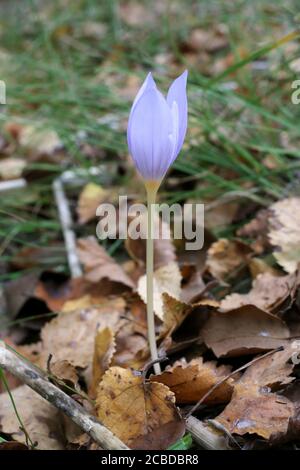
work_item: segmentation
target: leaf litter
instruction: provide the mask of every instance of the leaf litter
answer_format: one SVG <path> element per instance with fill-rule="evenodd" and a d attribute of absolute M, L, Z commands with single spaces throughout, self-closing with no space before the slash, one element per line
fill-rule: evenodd
<path fill-rule="evenodd" d="M 291 328 L 299 318 L 298 306 L 299 278 L 297 266 L 288 274 L 273 266 L 259 257 L 259 270 L 246 292 L 233 292 L 239 277 L 249 278 L 253 252 L 248 228 L 239 230 L 240 237 L 244 232 L 248 241 L 238 240 L 212 239 L 206 255 L 205 267 L 201 270 L 187 258 L 183 263 L 172 239 L 156 245 L 157 257 L 163 249 L 165 253 L 155 270 L 155 297 L 156 331 L 160 354 L 167 357 L 161 374 L 146 376 L 144 372 L 150 358 L 147 339 L 144 246 L 135 241 L 126 247 L 130 260 L 120 263 L 113 257 L 92 237 L 78 240 L 78 252 L 85 272 L 81 278 L 70 279 L 50 273 L 24 278 L 19 298 L 10 297 L 15 320 L 26 308 L 27 299 L 35 298 L 43 302 L 45 312 L 52 311 L 55 318 L 45 319 L 36 343 L 12 344 L 17 351 L 48 373 L 51 381 L 78 401 L 132 449 L 165 449 L 174 444 L 185 432 L 184 417 L 190 406 L 201 402 L 201 408 L 194 412 L 200 421 L 212 417 L 227 432 L 247 441 L 249 435 L 265 440 L 270 446 L 297 440 L 299 428 L 299 398 L 290 398 L 289 390 L 298 383 L 293 374 L 298 368 L 292 361 L 298 353 L 298 344 Z M 92 448 L 91 440 L 51 405 L 23 385 L 11 380 L 12 395 L 21 411 L 28 405 L 22 416 L 24 424 L 39 448 Z M 16 418 L 7 391 L 0 395 L 3 412 L 0 417 L 0 431 L 23 445 L 27 441 Z M 39 413 L 46 419 L 37 425 L 35 416 Z M 245 371 L 234 374 L 241 364 L 246 364 Z M 8 284 L 6 293 L 8 300 L 12 290 Z M 260 359 L 252 364 L 248 357 Z M 56 424 L 56 434 L 52 433 L 52 424 Z M 293 226 L 285 232 L 289 238 Z M 269 351 L 267 358 L 259 356 Z M 257 236 L 260 224 L 255 226 Z M 293 390 L 293 397 L 300 396 Z"/>

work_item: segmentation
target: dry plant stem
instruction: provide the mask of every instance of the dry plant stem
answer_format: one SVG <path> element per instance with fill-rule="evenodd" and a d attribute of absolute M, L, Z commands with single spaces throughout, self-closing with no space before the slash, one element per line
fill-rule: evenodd
<path fill-rule="evenodd" d="M 148 216 L 147 229 L 146 252 L 146 266 L 147 288 L 147 315 L 148 337 L 151 356 L 152 361 L 156 361 L 158 358 L 155 330 L 155 324 L 153 304 L 153 282 L 154 260 L 154 254 L 153 225 L 156 196 L 159 185 L 159 183 L 155 181 L 150 181 L 145 183 L 147 194 L 147 200 Z M 155 374 L 161 374 L 160 363 L 154 363 L 154 370 Z"/>
<path fill-rule="evenodd" d="M 195 417 L 191 416 L 186 420 L 186 428 L 190 433 L 196 442 L 203 448 L 209 450 L 229 450 L 226 439 L 224 436 L 213 431 L 211 426 L 203 423 Z"/>
<path fill-rule="evenodd" d="M 104 449 L 111 450 L 130 450 L 125 444 L 108 429 L 103 426 L 96 418 L 88 413 L 76 402 L 53 384 L 49 382 L 46 375 L 42 375 L 41 372 L 28 362 L 22 359 L 6 348 L 4 343 L 0 341 L 0 367 L 6 371 L 14 375 L 66 415 Z"/>

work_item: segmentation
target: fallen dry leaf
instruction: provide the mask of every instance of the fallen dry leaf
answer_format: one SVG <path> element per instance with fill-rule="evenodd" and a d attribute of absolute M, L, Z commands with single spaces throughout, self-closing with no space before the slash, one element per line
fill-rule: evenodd
<path fill-rule="evenodd" d="M 284 435 L 288 432 L 289 421 L 295 414 L 295 407 L 292 401 L 285 397 L 271 392 L 272 387 L 291 382 L 293 379 L 290 375 L 293 369 L 293 364 L 288 363 L 292 355 L 295 350 L 290 342 L 284 349 L 255 362 L 249 367 L 241 378 L 234 385 L 234 391 L 232 399 L 225 409 L 216 419 L 220 423 L 231 433 L 235 433 L 241 435 L 248 433 L 252 434 L 254 433 L 266 439 L 270 439 L 271 436 Z"/>
<path fill-rule="evenodd" d="M 215 419 L 228 430 L 231 434 L 235 433 L 241 435 L 254 433 L 267 439 L 274 435 L 281 433 L 285 434 L 287 432 L 289 420 L 294 414 L 294 406 L 287 398 L 271 393 L 263 393 L 255 386 L 248 385 L 243 387 L 242 390 L 236 390 L 230 403 L 225 409 L 222 414 Z"/>
<path fill-rule="evenodd" d="M 227 276 L 235 274 L 237 270 L 245 265 L 247 265 L 250 259 L 251 250 L 248 245 L 238 241 L 233 241 L 225 239 L 220 239 L 213 243 L 208 251 L 206 263 L 207 268 L 212 275 L 217 279 L 223 281 L 225 280 Z"/>
<path fill-rule="evenodd" d="M 181 404 L 191 404 L 196 403 L 219 381 L 228 375 L 231 371 L 231 367 L 224 365 L 217 367 L 216 362 L 212 361 L 203 362 L 203 358 L 200 357 L 187 362 L 183 359 L 175 362 L 171 367 L 167 367 L 160 375 L 151 376 L 151 380 L 162 383 L 169 387 L 176 397 L 176 403 Z M 224 382 L 211 393 L 203 403 L 207 404 L 227 403 L 230 399 L 233 391 L 232 383 L 234 379 L 231 378 Z"/>
<path fill-rule="evenodd" d="M 19 313 L 29 299 L 35 296 L 34 292 L 38 281 L 38 276 L 34 271 L 22 276 L 22 277 L 15 279 L 6 283 L 4 287 L 4 295 L 6 302 L 7 306 L 7 310 L 11 318 L 15 318 Z"/>
<path fill-rule="evenodd" d="M 95 299 L 89 294 L 87 294 L 79 298 L 77 298 L 73 300 L 68 300 L 64 303 L 62 308 L 60 309 L 62 313 L 72 312 L 76 310 L 83 310 L 91 308 L 91 307 L 100 305 L 105 301 L 104 298 Z"/>
<path fill-rule="evenodd" d="M 75 389 L 80 389 L 78 382 L 79 380 L 78 374 L 75 367 L 66 360 L 61 360 L 53 363 L 51 362 L 49 366 L 51 374 L 53 375 L 52 380 L 61 387 L 64 384 Z M 69 388 L 66 393 L 70 392 Z"/>
<path fill-rule="evenodd" d="M 111 299 L 101 306 L 87 309 L 82 309 L 67 313 L 63 313 L 45 325 L 41 332 L 42 346 L 41 361 L 44 366 L 50 353 L 53 355 L 53 362 L 62 360 L 66 360 L 76 367 L 85 368 L 92 365 L 94 349 L 94 339 L 96 332 L 100 328 L 111 327 L 113 330 L 118 324 L 121 316 L 124 312 L 125 302 L 121 299 Z"/>
<path fill-rule="evenodd" d="M 9 158 L 1 159 L 0 162 L 0 178 L 4 180 L 8 180 L 18 178 L 20 178 L 26 166 L 26 162 L 24 159 L 13 157 L 7 157 Z"/>
<path fill-rule="evenodd" d="M 266 261 L 262 260 L 263 259 L 253 257 L 250 261 L 249 265 L 249 269 L 252 277 L 254 280 L 259 274 L 263 274 L 268 273 L 274 276 L 281 276 L 281 272 L 278 270 L 269 265 Z"/>
<path fill-rule="evenodd" d="M 155 217 L 154 222 L 157 232 L 157 238 L 154 239 L 154 268 L 155 270 L 161 267 L 176 261 L 176 251 L 173 243 L 169 225 L 157 217 Z M 137 262 L 144 266 L 146 262 L 146 249 L 147 227 L 147 214 L 144 214 L 137 217 L 140 222 L 139 229 L 141 236 L 134 240 L 130 235 L 130 229 L 128 232 L 128 237 L 125 241 L 125 247 L 129 255 Z"/>
<path fill-rule="evenodd" d="M 184 434 L 184 424 L 175 405 L 175 396 L 165 385 L 155 382 L 144 382 L 142 375 L 137 375 L 132 371 L 117 367 L 111 367 L 105 374 L 98 388 L 96 404 L 97 415 L 101 422 L 130 447 L 134 449 L 161 450 L 166 449 Z"/>
<path fill-rule="evenodd" d="M 284 276 L 275 276 L 267 272 L 263 274 L 259 274 L 253 282 L 253 286 L 249 293 L 245 294 L 239 294 L 235 293 L 227 295 L 220 303 L 220 310 L 223 312 L 238 308 L 245 305 L 254 305 L 259 308 L 271 312 L 275 312 L 283 303 L 289 297 L 294 297 L 297 288 L 299 284 L 298 276 L 295 274 Z"/>
<path fill-rule="evenodd" d="M 142 327 L 129 317 L 118 329 L 115 339 L 116 343 L 116 351 L 113 358 L 112 364 L 124 367 L 130 367 L 136 369 L 141 369 L 149 358 L 150 353 L 148 344 L 147 331 L 143 325 Z"/>
<path fill-rule="evenodd" d="M 253 239 L 253 242 L 251 243 L 251 247 L 256 253 L 260 254 L 270 247 L 270 242 L 267 236 L 270 212 L 269 209 L 260 209 L 257 213 L 253 219 L 242 227 L 237 231 L 237 236 L 241 237 L 245 237 Z"/>
<path fill-rule="evenodd" d="M 288 328 L 281 319 L 252 305 L 246 305 L 237 309 L 222 313 L 218 311 L 212 311 L 201 332 L 201 337 L 207 346 L 212 349 L 216 357 L 235 356 L 253 353 L 261 351 L 266 351 L 286 344 L 290 334 Z"/>
<path fill-rule="evenodd" d="M 286 272 L 291 273 L 295 272 L 300 261 L 300 197 L 292 197 L 274 203 L 270 208 L 272 214 L 269 220 L 270 227 L 269 238 L 272 245 L 279 249 L 273 253 L 278 263 Z"/>
<path fill-rule="evenodd" d="M 272 443 L 276 444 L 284 442 L 293 441 L 291 440 L 297 441 L 299 437 L 300 427 L 300 384 L 299 380 L 296 380 L 291 384 L 284 390 L 282 394 L 287 398 L 294 404 L 295 412 L 291 419 L 289 421 L 288 429 L 286 434 L 279 434 L 272 437 Z"/>
<path fill-rule="evenodd" d="M 163 302 L 162 294 L 166 293 L 175 298 L 179 299 L 181 290 L 181 274 L 177 263 L 173 262 L 156 270 L 154 273 L 153 285 L 154 309 L 155 314 L 162 320 L 164 319 Z M 137 291 L 144 302 L 147 303 L 147 301 L 146 274 L 139 279 Z"/>
<path fill-rule="evenodd" d="M 82 224 L 88 222 L 96 217 L 96 211 L 99 205 L 105 201 L 108 197 L 109 192 L 100 186 L 94 183 L 90 182 L 84 187 L 79 196 L 77 211 L 79 223 Z"/>
<path fill-rule="evenodd" d="M 259 387 L 271 387 L 273 388 L 283 384 L 288 384 L 294 380 L 294 377 L 290 377 L 293 371 L 295 365 L 290 361 L 293 354 L 300 351 L 300 346 L 291 341 L 284 346 L 284 349 L 261 359 L 250 366 L 245 372 L 239 381 L 239 385 L 247 383 L 255 384 Z"/>
<path fill-rule="evenodd" d="M 101 245 L 97 241 L 95 237 L 88 237 L 88 238 L 78 240 L 78 255 L 81 262 L 84 266 L 85 272 L 85 278 L 90 282 L 96 283 L 105 278 L 111 281 L 119 283 L 131 288 L 134 288 L 134 283 L 127 275 L 122 268 L 113 258 L 109 256 Z"/>
<path fill-rule="evenodd" d="M 201 293 L 204 289 L 205 288 L 205 284 L 199 271 L 195 270 L 194 270 L 191 275 L 188 279 L 186 279 L 181 291 L 181 297 L 180 295 L 181 300 L 187 303 L 192 303 L 199 299 L 199 297 Z"/>
<path fill-rule="evenodd" d="M 118 7 L 118 11 L 121 19 L 126 23 L 131 26 L 136 26 L 134 27 L 140 26 L 143 22 L 147 21 L 147 23 L 153 22 L 154 17 L 152 9 L 146 9 L 145 6 L 136 1 L 128 3 L 121 3 Z"/>
<path fill-rule="evenodd" d="M 104 374 L 109 367 L 111 363 L 114 354 L 116 350 L 115 335 L 112 329 L 108 327 L 102 329 L 97 331 L 95 338 L 94 351 L 92 369 L 92 374 L 91 395 L 94 396 L 96 395 L 96 390 Z"/>
<path fill-rule="evenodd" d="M 172 334 L 173 331 L 180 326 L 189 313 L 191 309 L 189 305 L 177 299 L 166 293 L 162 294 L 163 306 L 163 323 L 160 329 L 160 335 L 161 337 Z"/>
<path fill-rule="evenodd" d="M 62 143 L 57 134 L 54 130 L 38 128 L 30 125 L 26 126 L 22 126 L 18 137 L 19 143 L 21 146 L 29 150 L 32 154 L 37 155 L 51 155 L 57 150 L 63 147 Z"/>
<path fill-rule="evenodd" d="M 220 27 L 214 30 L 211 29 L 207 30 L 199 28 L 195 28 L 192 32 L 186 43 L 186 47 L 193 51 L 206 51 L 210 53 L 216 52 L 221 49 L 225 48 L 229 45 L 228 40 L 224 32 Z"/>
<path fill-rule="evenodd" d="M 61 450 L 65 448 L 65 440 L 60 420 L 60 412 L 52 405 L 33 391 L 27 385 L 22 385 L 11 392 L 23 423 L 32 441 L 37 443 L 37 449 L 44 450 Z M 8 393 L 2 393 L 0 396 L 0 428 L 2 432 L 11 436 L 14 440 L 22 443 L 26 443 L 25 435 L 20 429 L 20 424 L 17 418 Z"/>
<path fill-rule="evenodd" d="M 20 443 L 16 441 L 8 441 L 6 442 L 0 442 L 0 451 L 4 450 L 8 450 L 12 451 L 16 450 L 17 451 L 29 450 L 29 448 L 24 444 Z"/>
<path fill-rule="evenodd" d="M 240 206 L 237 202 L 229 201 L 222 201 L 213 202 L 206 207 L 205 218 L 205 224 L 206 228 L 210 230 L 230 225 L 233 221 L 238 212 Z"/>

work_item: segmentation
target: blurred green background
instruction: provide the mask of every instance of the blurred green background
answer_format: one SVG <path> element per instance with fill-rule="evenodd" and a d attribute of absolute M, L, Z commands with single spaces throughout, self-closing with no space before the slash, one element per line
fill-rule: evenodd
<path fill-rule="evenodd" d="M 172 79 L 188 67 L 189 126 L 185 145 L 161 191 L 164 200 L 177 201 L 195 200 L 207 203 L 207 208 L 238 200 L 245 206 L 244 218 L 251 215 L 251 207 L 268 206 L 271 202 L 286 195 L 299 194 L 300 166 L 299 127 L 300 107 L 291 103 L 292 82 L 300 77 L 299 28 L 300 13 L 298 0 L 279 0 L 275 2 L 264 0 L 233 0 L 229 2 L 218 0 L 129 1 L 101 0 L 5 1 L 0 2 L 0 79 L 7 83 L 7 103 L 1 110 L 0 176 L 6 180 L 7 159 L 16 158 L 23 161 L 22 175 L 29 181 L 26 189 L 0 194 L 0 233 L 1 277 L 6 279 L 17 275 L 13 269 L 8 276 L 6 266 L 22 247 L 44 247 L 62 239 L 51 187 L 53 179 L 65 169 L 103 165 L 104 171 L 117 187 L 139 192 L 139 184 L 129 158 L 126 142 L 126 126 L 131 103 L 147 72 L 151 70 L 165 92 Z M 224 222 L 210 227 L 216 235 L 232 236 L 239 222 L 229 223 Z M 65 257 L 48 259 L 49 266 L 65 266 Z M 35 135 L 45 132 L 40 140 Z"/>

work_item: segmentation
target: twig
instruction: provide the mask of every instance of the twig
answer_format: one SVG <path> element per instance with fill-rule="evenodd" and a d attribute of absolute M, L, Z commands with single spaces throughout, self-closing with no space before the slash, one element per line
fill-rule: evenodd
<path fill-rule="evenodd" d="M 62 228 L 67 254 L 68 262 L 72 278 L 80 277 L 82 275 L 82 271 L 76 249 L 76 237 L 74 232 L 72 228 L 73 223 L 71 214 L 67 198 L 64 191 L 63 184 L 60 177 L 53 182 L 53 189 L 57 206 L 59 213 L 59 217 Z"/>
<path fill-rule="evenodd" d="M 233 371 L 218 381 L 215 385 L 210 388 L 206 394 L 202 396 L 202 397 L 191 409 L 187 414 L 186 416 L 187 418 L 191 416 L 207 398 L 209 395 L 223 383 L 227 381 L 228 379 L 232 377 L 237 373 L 247 368 L 262 359 L 279 351 L 283 350 L 283 346 L 279 347 L 253 359 L 239 368 Z"/>
<path fill-rule="evenodd" d="M 103 426 L 96 418 L 85 411 L 83 407 L 50 382 L 48 380 L 46 375 L 44 375 L 32 365 L 28 363 L 7 349 L 4 342 L 0 342 L 0 367 L 17 377 L 53 405 L 65 414 L 85 432 L 91 436 L 102 448 L 112 450 L 129 450 L 125 444 L 108 429 Z"/>
<path fill-rule="evenodd" d="M 22 188 L 26 187 L 27 183 L 25 179 L 23 178 L 19 178 L 17 179 L 10 180 L 8 181 L 4 181 L 0 183 L 0 192 L 5 191 L 13 190 Z"/>
<path fill-rule="evenodd" d="M 98 166 L 87 169 L 66 170 L 53 181 L 53 191 L 59 214 L 60 223 L 62 228 L 67 254 L 68 264 L 72 278 L 80 277 L 82 274 L 82 270 L 76 248 L 76 235 L 73 229 L 73 221 L 67 197 L 64 189 L 69 185 L 80 185 L 85 182 L 89 181 L 90 177 L 103 177 L 107 175 L 107 168 L 105 167 Z"/>
<path fill-rule="evenodd" d="M 228 447 L 226 438 L 222 435 L 214 431 L 211 426 L 202 422 L 193 416 L 189 416 L 186 421 L 186 428 L 191 434 L 195 441 L 203 448 L 209 450 L 229 450 L 230 448 Z"/>

